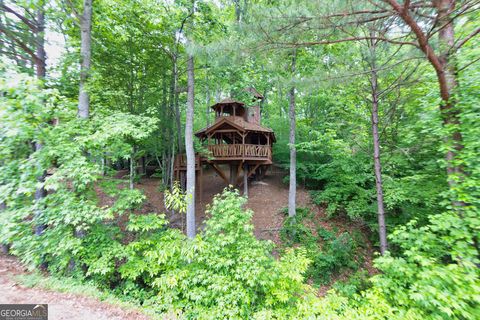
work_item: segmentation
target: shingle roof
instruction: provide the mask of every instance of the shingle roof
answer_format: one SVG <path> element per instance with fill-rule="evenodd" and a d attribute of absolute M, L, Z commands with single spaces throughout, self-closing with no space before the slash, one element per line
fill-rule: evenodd
<path fill-rule="evenodd" d="M 217 103 L 210 107 L 213 109 L 214 109 L 218 106 L 223 105 L 237 104 L 241 106 L 242 106 L 246 105 L 242 102 L 235 100 L 231 98 L 226 98 L 221 101 Z"/>
<path fill-rule="evenodd" d="M 264 99 L 264 96 L 257 91 L 254 87 L 248 87 L 244 89 L 246 90 L 244 91 L 251 93 L 256 99 L 260 99 L 260 100 Z"/>
<path fill-rule="evenodd" d="M 195 133 L 196 136 L 200 136 L 215 128 L 220 126 L 225 123 L 230 124 L 235 127 L 237 127 L 241 130 L 246 131 L 267 132 L 273 135 L 274 133 L 272 129 L 259 125 L 245 121 L 243 117 L 237 116 L 226 116 L 224 117 L 220 117 L 215 123 L 208 127 L 204 128 L 200 130 Z"/>

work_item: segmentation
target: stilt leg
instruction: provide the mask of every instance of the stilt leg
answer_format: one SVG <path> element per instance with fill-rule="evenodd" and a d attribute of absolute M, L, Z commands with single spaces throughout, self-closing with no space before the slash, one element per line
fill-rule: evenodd
<path fill-rule="evenodd" d="M 245 164 L 243 166 L 243 186 L 244 190 L 243 191 L 243 195 L 246 197 L 248 197 L 248 166 L 249 165 Z"/>

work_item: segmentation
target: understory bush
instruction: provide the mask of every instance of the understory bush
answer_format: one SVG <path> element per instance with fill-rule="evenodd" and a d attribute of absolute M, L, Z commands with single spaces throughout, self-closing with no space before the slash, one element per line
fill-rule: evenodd
<path fill-rule="evenodd" d="M 328 230 L 321 226 L 317 225 L 313 217 L 312 212 L 305 208 L 297 208 L 297 215 L 286 219 L 280 232 L 282 240 L 287 247 L 300 246 L 306 249 L 307 257 L 312 261 L 306 273 L 306 277 L 312 279 L 316 285 L 326 284 L 331 281 L 332 276 L 337 275 L 345 270 L 356 270 L 361 262 L 361 257 L 358 257 L 359 241 L 347 232 L 343 232 L 337 235 L 337 230 Z"/>
<path fill-rule="evenodd" d="M 309 263 L 304 249 L 289 250 L 278 261 L 271 255 L 272 243 L 258 240 L 254 236 L 251 222 L 252 212 L 242 208 L 247 200 L 238 196 L 238 191 L 226 191 L 215 197 L 209 211 L 210 217 L 207 221 L 205 229 L 190 245 L 192 250 L 185 251 L 175 265 L 155 280 L 154 285 L 159 291 L 154 303 L 166 311 L 172 307 L 182 313 L 188 318 L 206 318 L 210 319 L 233 318 L 302 318 L 315 314 L 316 310 L 305 302 L 315 300 L 308 287 L 303 284 L 303 275 Z"/>

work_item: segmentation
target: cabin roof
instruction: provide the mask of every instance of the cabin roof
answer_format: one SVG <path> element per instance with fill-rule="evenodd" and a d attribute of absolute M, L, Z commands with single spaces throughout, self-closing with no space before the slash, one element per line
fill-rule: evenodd
<path fill-rule="evenodd" d="M 243 107 L 246 105 L 242 102 L 238 101 L 231 98 L 226 98 L 210 107 L 213 109 L 217 109 L 219 106 L 234 105 L 236 104 Z"/>
<path fill-rule="evenodd" d="M 254 96 L 255 99 L 259 100 L 263 100 L 264 98 L 264 96 L 257 91 L 254 87 L 248 87 L 243 90 L 250 93 Z"/>
<path fill-rule="evenodd" d="M 223 117 L 212 125 L 208 127 L 201 129 L 194 134 L 198 137 L 201 137 L 209 133 L 218 129 L 227 124 L 243 132 L 247 131 L 258 132 L 270 133 L 273 137 L 273 141 L 275 141 L 275 136 L 273 130 L 267 127 L 245 121 L 243 117 L 237 116 L 226 116 L 228 117 Z"/>

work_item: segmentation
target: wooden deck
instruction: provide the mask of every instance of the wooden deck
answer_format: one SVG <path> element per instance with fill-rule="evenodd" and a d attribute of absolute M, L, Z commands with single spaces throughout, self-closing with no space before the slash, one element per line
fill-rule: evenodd
<path fill-rule="evenodd" d="M 203 174 L 203 164 L 209 165 L 224 180 L 226 184 L 237 185 L 241 186 L 243 182 L 239 177 L 241 171 L 246 169 L 247 179 L 253 175 L 262 177 L 266 174 L 267 169 L 272 163 L 272 149 L 271 145 L 237 144 L 216 144 L 207 146 L 208 154 L 201 155 L 197 153 L 195 161 L 195 168 L 200 178 L 196 181 L 200 181 Z M 186 154 L 179 154 L 175 157 L 174 166 L 174 179 L 184 184 L 187 167 Z M 221 164 L 228 164 L 230 167 L 230 174 L 224 173 Z M 198 187 L 200 191 L 203 187 L 199 185 Z"/>
<path fill-rule="evenodd" d="M 244 161 L 251 161 L 249 160 L 258 161 L 262 161 L 266 163 L 270 164 L 272 159 L 272 149 L 270 145 L 239 144 L 218 144 L 214 145 L 208 145 L 207 147 L 209 151 L 212 158 L 209 159 L 209 161 L 222 161 L 226 160 L 231 161 L 235 160 Z"/>

